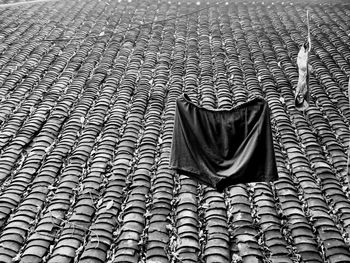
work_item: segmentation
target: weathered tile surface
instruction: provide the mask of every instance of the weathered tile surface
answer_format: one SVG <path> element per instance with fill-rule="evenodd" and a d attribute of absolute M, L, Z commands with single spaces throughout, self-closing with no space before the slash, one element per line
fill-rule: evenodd
<path fill-rule="evenodd" d="M 216 3 L 212 1 L 95 0 L 77 1 L 66 0 L 0 7 L 0 262 L 40 263 L 77 262 L 206 262 L 341 263 L 350 262 L 350 217 L 349 182 L 346 174 L 347 154 L 350 138 L 347 85 L 350 74 L 350 4 L 343 1 L 231 1 Z M 195 103 L 208 108 L 230 108 L 256 95 L 263 96 L 269 103 L 279 180 L 272 185 L 265 183 L 231 186 L 222 194 L 183 175 L 174 173 L 168 166 L 174 119 L 176 98 L 185 91 Z M 298 78 L 296 59 L 299 47 L 307 37 L 306 8 L 310 11 L 312 40 L 310 89 L 311 93 L 310 108 L 305 112 L 297 111 L 294 105 L 294 91 Z M 20 2 L 1 0 L 0 5 Z"/>

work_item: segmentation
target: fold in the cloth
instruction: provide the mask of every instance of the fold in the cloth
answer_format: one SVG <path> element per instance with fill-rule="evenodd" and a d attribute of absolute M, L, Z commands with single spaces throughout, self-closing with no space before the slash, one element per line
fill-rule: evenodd
<path fill-rule="evenodd" d="M 201 182 L 209 185 L 221 192 L 228 186 L 241 183 L 274 181 L 278 178 L 272 138 L 268 104 L 261 98 L 256 98 L 230 109 L 207 109 L 194 104 L 187 95 L 183 94 L 177 100 L 170 160 L 170 166 L 180 173 L 185 174 Z"/>

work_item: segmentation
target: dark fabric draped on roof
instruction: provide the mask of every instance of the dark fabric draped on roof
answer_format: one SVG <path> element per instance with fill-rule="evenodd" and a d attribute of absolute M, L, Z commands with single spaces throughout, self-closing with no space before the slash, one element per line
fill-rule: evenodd
<path fill-rule="evenodd" d="M 180 173 L 185 174 L 213 187 L 221 192 L 226 187 L 233 184 L 255 182 L 265 182 L 277 180 L 277 173 L 269 115 L 269 109 L 266 102 L 261 98 L 257 98 L 227 110 L 211 110 L 195 105 L 185 93 L 177 101 L 174 130 L 171 151 L 170 165 Z"/>

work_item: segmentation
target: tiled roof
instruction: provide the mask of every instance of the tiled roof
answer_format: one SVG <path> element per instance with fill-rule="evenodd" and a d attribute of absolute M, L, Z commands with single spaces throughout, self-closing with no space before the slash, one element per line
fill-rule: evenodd
<path fill-rule="evenodd" d="M 12 7 L 0 9 L 0 262 L 36 263 L 97 262 L 204 262 L 341 263 L 350 262 L 349 240 L 350 222 L 349 180 L 346 173 L 350 115 L 347 87 L 350 70 L 350 4 L 343 1 L 263 1 L 215 3 L 204 1 L 168 1 L 102 0 L 70 1 L 66 0 Z M 176 98 L 185 91 L 195 103 L 207 108 L 228 108 L 246 101 L 253 95 L 263 96 L 270 107 L 276 157 L 280 179 L 272 185 L 265 183 L 231 186 L 222 194 L 170 169 L 169 160 Z M 311 96 L 310 107 L 306 112 L 297 111 L 294 104 L 294 91 L 298 78 L 296 59 L 300 45 L 307 39 L 306 10 L 310 12 L 312 40 L 310 63 L 313 68 L 310 79 Z"/>

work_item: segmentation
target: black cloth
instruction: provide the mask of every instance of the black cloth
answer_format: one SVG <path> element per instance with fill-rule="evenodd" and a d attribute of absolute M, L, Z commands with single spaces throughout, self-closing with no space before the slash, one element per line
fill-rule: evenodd
<path fill-rule="evenodd" d="M 274 181 L 278 178 L 272 138 L 268 104 L 261 98 L 256 98 L 227 110 L 223 109 L 215 109 L 211 110 L 194 104 L 187 95 L 183 94 L 177 100 L 170 160 L 170 166 L 179 173 L 185 174 L 222 192 L 224 188 L 230 185 L 241 183 Z"/>

